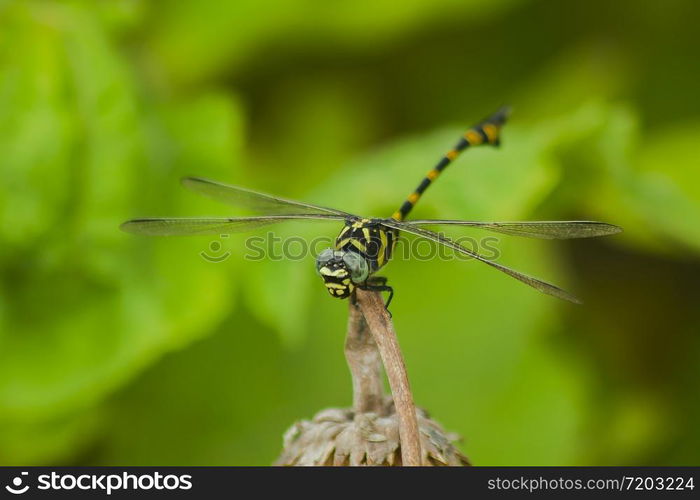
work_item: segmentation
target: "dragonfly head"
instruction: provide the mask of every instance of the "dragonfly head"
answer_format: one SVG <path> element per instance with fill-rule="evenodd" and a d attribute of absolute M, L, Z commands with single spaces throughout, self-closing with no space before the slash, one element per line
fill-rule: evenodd
<path fill-rule="evenodd" d="M 364 282 L 367 279 L 369 272 L 367 261 L 360 255 L 354 252 L 333 250 L 329 248 L 320 253 L 316 259 L 316 270 L 323 280 L 326 287 L 331 296 L 338 298 L 347 298 L 354 290 L 356 284 Z"/>

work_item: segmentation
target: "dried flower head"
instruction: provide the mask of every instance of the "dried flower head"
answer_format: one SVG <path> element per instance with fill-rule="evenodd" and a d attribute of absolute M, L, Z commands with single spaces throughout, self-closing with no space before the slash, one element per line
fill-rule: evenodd
<path fill-rule="evenodd" d="M 360 465 L 377 466 L 401 466 L 401 454 L 397 418 L 389 397 L 381 414 L 375 413 L 355 413 L 349 409 L 332 408 L 323 410 L 314 416 L 312 420 L 306 420 L 295 423 L 284 435 L 284 449 L 274 465 L 303 466 L 356 466 Z M 452 444 L 459 439 L 457 435 L 447 433 L 421 409 L 417 409 L 422 455 L 422 464 L 429 466 L 463 466 L 470 465 L 469 460 Z"/>

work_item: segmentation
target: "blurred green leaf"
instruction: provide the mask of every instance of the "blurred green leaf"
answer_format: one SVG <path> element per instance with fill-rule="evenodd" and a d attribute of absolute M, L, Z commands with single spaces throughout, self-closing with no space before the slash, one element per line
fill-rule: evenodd
<path fill-rule="evenodd" d="M 414 216 L 486 219 L 598 219 L 622 225 L 626 232 L 613 238 L 565 243 L 498 237 L 499 261 L 579 293 L 586 305 L 576 308 L 542 295 L 477 262 L 397 257 L 385 271 L 397 292 L 393 312 L 417 400 L 448 428 L 465 436 L 464 451 L 478 464 L 684 464 L 698 462 L 698 291 L 698 127 L 697 2 L 678 0 L 669 4 L 595 0 L 574 5 L 555 1 L 493 0 L 327 4 L 319 2 L 179 2 L 0 0 L 0 381 L 0 463 L 268 464 L 279 450 L 281 434 L 292 422 L 326 407 L 350 405 L 351 389 L 342 350 L 348 302 L 332 300 L 313 271 L 313 252 L 293 261 L 251 256 L 247 236 L 149 239 L 119 233 L 117 224 L 133 216 L 231 215 L 237 212 L 179 188 L 181 175 L 200 175 L 368 215 L 389 215 L 466 127 L 503 102 L 515 106 L 499 151 L 482 147 L 464 154 L 422 199 Z M 338 224 L 296 224 L 270 228 L 277 237 L 334 238 Z M 454 236 L 487 236 L 464 228 Z M 220 264 L 204 257 L 227 255 Z"/>
<path fill-rule="evenodd" d="M 629 219 L 629 230 L 642 241 L 651 231 L 654 241 L 649 247 L 660 247 L 677 252 L 689 249 L 700 252 L 700 227 L 695 222 L 700 219 L 700 159 L 695 153 L 700 135 L 700 127 L 696 122 L 669 127 L 651 134 L 651 139 L 638 147 L 630 146 L 627 161 L 635 167 L 629 174 L 615 170 L 615 190 L 611 195 L 622 201 L 622 209 Z"/>
<path fill-rule="evenodd" d="M 1 67 L 3 86 L 0 96 L 2 148 L 6 153 L 0 222 L 2 241 L 2 268 L 0 350 L 0 462 L 10 463 L 45 461 L 75 454 L 86 428 L 74 419 L 163 353 L 208 333 L 231 305 L 231 288 L 225 275 L 198 256 L 202 242 L 148 241 L 120 233 L 117 226 L 140 206 L 167 207 L 169 199 L 185 210 L 196 210 L 199 204 L 170 196 L 178 190 L 176 178 L 193 168 L 222 176 L 235 166 L 239 151 L 234 145 L 241 132 L 238 107 L 229 99 L 213 93 L 183 105 L 176 102 L 162 102 L 141 92 L 123 58 L 95 18 L 72 4 L 18 4 L 3 21 L 3 26 L 28 40 L 23 49 L 7 54 L 15 63 Z M 55 434 L 42 449 L 31 446 L 30 435 L 45 435 L 50 422 Z M 172 151 L 170 144 L 179 144 L 181 151 Z M 190 132 L 195 125 L 199 135 Z"/>
<path fill-rule="evenodd" d="M 239 0 L 235 2 L 201 2 L 189 0 L 177 0 L 152 5 L 150 15 L 158 19 L 149 37 L 151 49 L 171 79 L 188 83 L 224 69 L 228 71 L 252 60 L 257 55 L 264 57 L 267 50 L 287 50 L 291 48 L 314 47 L 318 50 L 349 47 L 367 50 L 390 44 L 393 40 L 409 31 L 418 29 L 428 23 L 438 25 L 459 12 L 474 20 L 505 9 L 519 1 L 513 0 L 475 0 L 465 1 L 443 0 L 429 4 L 423 2 L 379 3 L 365 0 L 348 5 L 330 5 L 317 0 L 307 0 L 302 3 L 286 0 L 266 1 Z"/>

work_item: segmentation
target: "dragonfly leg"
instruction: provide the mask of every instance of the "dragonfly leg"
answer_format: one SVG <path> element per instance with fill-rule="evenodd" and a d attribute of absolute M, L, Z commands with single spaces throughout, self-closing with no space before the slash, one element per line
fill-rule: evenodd
<path fill-rule="evenodd" d="M 394 292 L 391 286 L 386 285 L 387 281 L 387 277 L 377 276 L 371 276 L 361 287 L 362 289 L 370 291 L 387 292 L 390 294 L 385 304 L 385 308 L 391 317 L 391 313 L 388 308 L 393 298 Z"/>
<path fill-rule="evenodd" d="M 370 285 L 386 285 L 388 278 L 383 276 L 369 276 L 366 281 L 365 284 Z"/>

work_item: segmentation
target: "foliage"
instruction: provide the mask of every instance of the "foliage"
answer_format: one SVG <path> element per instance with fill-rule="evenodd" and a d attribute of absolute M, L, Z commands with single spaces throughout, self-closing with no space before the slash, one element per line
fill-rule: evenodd
<path fill-rule="evenodd" d="M 700 458 L 698 309 L 700 189 L 697 41 L 692 34 L 698 6 L 687 0 L 664 6 L 627 1 L 575 3 L 576 17 L 555 1 L 357 2 L 334 8 L 322 2 L 185 2 L 0 2 L 0 147 L 4 182 L 0 185 L 0 464 L 266 464 L 279 453 L 282 432 L 296 419 L 309 417 L 324 407 L 350 404 L 350 388 L 342 353 L 347 303 L 331 300 L 312 272 L 312 255 L 300 261 L 246 260 L 243 235 L 218 242 L 234 255 L 217 265 L 199 257 L 210 250 L 211 238 L 146 239 L 120 233 L 117 224 L 135 215 L 228 215 L 226 208 L 182 191 L 176 180 L 186 174 L 200 175 L 369 215 L 388 215 L 466 126 L 506 101 L 516 108 L 500 149 L 469 150 L 425 196 L 414 216 L 495 220 L 590 218 L 620 224 L 626 232 L 605 242 L 562 243 L 499 239 L 502 262 L 577 291 L 586 306 L 560 304 L 474 262 L 396 259 L 386 270 L 397 293 L 392 309 L 417 399 L 442 425 L 465 436 L 464 452 L 477 464 L 693 464 Z M 337 226 L 292 224 L 275 230 L 277 235 L 334 236 Z"/>

